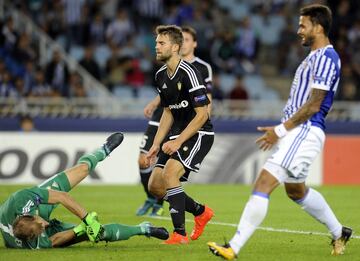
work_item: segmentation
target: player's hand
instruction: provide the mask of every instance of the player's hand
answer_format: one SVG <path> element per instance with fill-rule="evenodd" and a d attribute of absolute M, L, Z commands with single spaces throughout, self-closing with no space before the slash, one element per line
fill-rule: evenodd
<path fill-rule="evenodd" d="M 104 231 L 104 229 L 102 225 L 100 223 L 98 219 L 98 216 L 96 212 L 89 212 L 83 220 L 83 222 L 86 226 L 86 233 L 90 241 L 95 243 L 99 242 L 100 238 L 100 237 Z"/>
<path fill-rule="evenodd" d="M 84 222 L 81 222 L 80 224 L 73 228 L 73 231 L 77 238 L 78 237 L 84 235 L 86 232 L 86 226 Z"/>
<path fill-rule="evenodd" d="M 157 107 L 158 106 L 156 106 L 151 102 L 149 103 L 145 106 L 143 111 L 144 115 L 146 118 L 150 119 L 153 113 Z"/>
<path fill-rule="evenodd" d="M 182 144 L 178 141 L 175 139 L 176 140 L 171 140 L 164 143 L 162 147 L 162 151 L 167 154 L 170 155 L 171 155 L 177 151 L 181 146 Z"/>
<path fill-rule="evenodd" d="M 274 126 L 270 126 L 272 127 L 258 127 L 257 130 L 259 131 L 263 131 L 265 132 L 261 137 L 256 140 L 256 143 L 262 151 L 270 150 L 273 146 L 278 140 L 278 136 L 275 134 L 274 130 Z"/>
<path fill-rule="evenodd" d="M 159 146 L 155 144 L 154 143 L 146 155 L 146 166 L 148 167 L 152 166 L 155 162 L 157 157 L 157 155 L 160 150 L 160 146 Z"/>

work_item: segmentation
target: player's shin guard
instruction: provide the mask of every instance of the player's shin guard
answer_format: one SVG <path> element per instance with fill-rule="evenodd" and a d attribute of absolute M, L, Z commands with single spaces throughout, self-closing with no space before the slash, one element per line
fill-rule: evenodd
<path fill-rule="evenodd" d="M 167 199 L 169 203 L 169 212 L 170 212 L 174 228 L 174 231 L 181 235 L 185 236 L 186 235 L 185 228 L 185 194 L 183 189 L 180 185 L 179 187 L 175 187 L 173 188 L 167 189 Z"/>
<path fill-rule="evenodd" d="M 100 148 L 94 151 L 95 152 L 85 154 L 78 160 L 78 164 L 83 163 L 87 164 L 89 168 L 89 171 L 92 171 L 100 161 L 104 160 L 106 156 L 106 154 L 103 148 Z"/>
<path fill-rule="evenodd" d="M 133 236 L 138 235 L 144 235 L 144 232 L 140 226 L 131 226 L 119 224 L 105 224 L 107 225 L 103 225 L 104 229 L 104 233 L 103 234 L 100 238 L 101 241 L 113 242 L 114 241 L 126 240 Z"/>
<path fill-rule="evenodd" d="M 251 196 L 244 209 L 236 232 L 235 234 L 229 243 L 231 247 L 237 255 L 240 250 L 245 244 L 254 232 L 258 226 L 262 223 L 267 213 L 269 201 L 268 195 L 264 193 L 254 192 L 252 196 Z"/>
<path fill-rule="evenodd" d="M 320 193 L 313 189 L 309 188 L 308 193 L 301 199 L 294 202 L 299 203 L 305 211 L 316 219 L 320 222 L 326 225 L 328 229 L 332 235 L 333 239 L 337 239 L 341 237 L 342 230 L 342 226 L 337 219 L 335 215 L 328 204 L 324 198 Z"/>

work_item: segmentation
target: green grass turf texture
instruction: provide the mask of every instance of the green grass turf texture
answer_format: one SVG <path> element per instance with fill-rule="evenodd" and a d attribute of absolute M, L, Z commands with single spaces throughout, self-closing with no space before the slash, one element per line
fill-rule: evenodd
<path fill-rule="evenodd" d="M 273 232 L 261 230 L 256 231 L 253 236 L 241 251 L 237 260 L 275 260 L 307 261 L 314 260 L 360 260 L 360 241 L 358 237 L 360 230 L 360 187 L 352 186 L 330 186 L 316 188 L 325 196 L 342 224 L 350 226 L 354 229 L 356 238 L 351 239 L 347 247 L 345 255 L 336 257 L 330 256 L 330 237 L 318 235 Z M 49 260 L 143 260 L 221 260 L 210 254 L 205 242 L 214 241 L 221 243 L 226 239 L 230 239 L 236 230 L 235 226 L 209 224 L 201 238 L 186 245 L 162 245 L 160 240 L 136 236 L 124 241 L 108 243 L 102 242 L 95 245 L 85 242 L 63 249 L 22 250 L 6 249 L 1 237 L 0 242 L 0 261 L 11 260 L 34 260 L 38 261 Z M 78 186 L 70 194 L 88 210 L 97 211 L 102 223 L 120 223 L 132 225 L 148 220 L 158 226 L 165 226 L 170 232 L 172 228 L 171 221 L 135 216 L 136 209 L 142 204 L 145 194 L 140 186 Z M 251 191 L 251 186 L 235 185 L 193 185 L 189 184 L 184 186 L 186 192 L 200 202 L 205 203 L 214 209 L 215 215 L 212 221 L 226 223 L 237 224 L 241 213 Z M 268 227 L 302 231 L 327 232 L 326 228 L 303 211 L 299 206 L 288 199 L 284 192 L 283 187 L 279 187 L 271 196 L 268 214 L 261 227 Z M 78 223 L 78 219 L 61 206 L 54 211 L 53 216 L 63 221 Z M 8 195 L 24 186 L 12 186 L 0 185 L 0 202 L 4 201 Z M 187 222 L 186 227 L 190 235 L 193 226 L 193 222 Z M 169 203 L 165 203 L 165 217 L 169 216 L 167 209 Z M 187 213 L 187 219 L 194 219 L 191 215 Z"/>

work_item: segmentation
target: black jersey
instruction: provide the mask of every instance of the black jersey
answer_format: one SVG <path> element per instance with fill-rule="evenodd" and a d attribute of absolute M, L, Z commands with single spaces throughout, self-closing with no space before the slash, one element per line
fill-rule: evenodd
<path fill-rule="evenodd" d="M 180 134 L 187 126 L 196 115 L 194 108 L 204 106 L 210 103 L 200 72 L 191 64 L 181 59 L 174 73 L 170 78 L 167 71 L 167 65 L 165 65 L 159 69 L 155 76 L 157 87 L 161 100 L 161 106 L 170 108 L 174 121 L 170 131 L 172 135 Z M 200 129 L 200 131 L 212 131 L 212 122 L 208 119 Z"/>
<path fill-rule="evenodd" d="M 197 57 L 195 57 L 190 63 L 195 66 L 198 71 L 199 71 L 201 75 L 205 86 L 207 90 L 207 92 L 211 94 L 212 90 L 212 77 L 213 79 L 212 73 L 212 69 L 209 63 L 208 63 Z"/>
<path fill-rule="evenodd" d="M 209 63 L 208 63 L 197 57 L 195 57 L 190 63 L 196 67 L 196 68 L 200 73 L 206 88 L 207 92 L 211 94 L 212 90 L 212 80 L 213 76 L 212 69 Z M 151 121 L 159 122 L 163 111 L 163 109 L 160 105 L 154 112 L 152 116 Z"/>

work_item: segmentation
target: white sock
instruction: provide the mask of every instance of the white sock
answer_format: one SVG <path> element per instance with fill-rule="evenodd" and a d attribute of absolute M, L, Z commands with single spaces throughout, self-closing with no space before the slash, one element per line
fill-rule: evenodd
<path fill-rule="evenodd" d="M 296 201 L 305 211 L 316 219 L 320 222 L 326 225 L 329 231 L 332 235 L 333 239 L 337 239 L 341 237 L 342 230 L 342 226 L 337 219 L 335 215 L 328 204 L 324 198 L 320 193 L 313 189 L 309 188 L 307 195 L 302 199 Z"/>
<path fill-rule="evenodd" d="M 237 231 L 229 243 L 231 247 L 237 255 L 240 250 L 245 244 L 254 232 L 258 226 L 262 223 L 267 213 L 269 201 L 267 194 L 255 192 L 250 198 L 246 205 L 244 209 L 238 226 Z"/>

